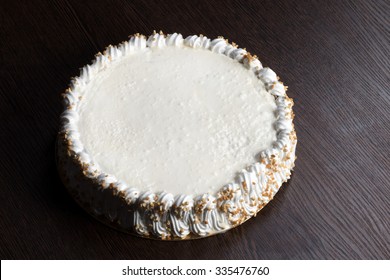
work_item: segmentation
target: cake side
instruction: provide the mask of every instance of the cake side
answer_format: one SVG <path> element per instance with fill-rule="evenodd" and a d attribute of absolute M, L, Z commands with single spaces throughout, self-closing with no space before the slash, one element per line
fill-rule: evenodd
<path fill-rule="evenodd" d="M 116 227 L 127 232 L 135 232 L 140 235 L 163 239 L 180 239 L 206 236 L 221 232 L 240 224 L 255 214 L 271 200 L 283 183 L 289 179 L 295 160 L 296 137 L 293 122 L 292 101 L 285 93 L 286 89 L 273 71 L 268 68 L 263 68 L 259 60 L 234 44 L 229 44 L 223 37 L 211 40 L 203 36 L 190 36 L 185 39 L 179 34 L 164 35 L 160 33 L 151 35 L 148 40 L 144 35 L 135 34 L 127 41 L 115 47 L 109 46 L 103 54 L 99 53 L 93 63 L 82 68 L 80 76 L 73 79 L 69 89 L 63 94 L 65 110 L 61 117 L 61 125 L 58 144 L 58 164 L 60 173 L 66 186 L 79 203 L 94 215 L 109 222 Z M 81 142 L 77 124 L 79 102 L 83 98 L 80 93 L 96 73 L 109 66 L 111 62 L 126 56 L 133 52 L 147 48 L 163 48 L 167 46 L 181 46 L 183 45 L 194 48 L 202 48 L 224 55 L 241 63 L 255 73 L 264 83 L 268 92 L 275 98 L 277 119 L 275 125 L 277 139 L 270 148 L 260 152 L 259 161 L 242 170 L 234 181 L 221 188 L 215 195 L 206 193 L 195 197 L 188 195 L 175 195 L 164 192 L 139 191 L 100 169 L 97 163 L 93 162 Z"/>

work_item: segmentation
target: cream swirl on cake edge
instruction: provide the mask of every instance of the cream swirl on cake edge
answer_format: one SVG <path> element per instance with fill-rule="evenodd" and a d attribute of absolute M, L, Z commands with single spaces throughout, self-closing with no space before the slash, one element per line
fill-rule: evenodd
<path fill-rule="evenodd" d="M 202 35 L 192 35 L 184 39 L 182 35 L 177 33 L 166 35 L 161 32 L 152 34 L 149 38 L 139 34 L 134 35 L 117 46 L 110 46 L 102 53 L 98 53 L 93 63 L 82 68 L 79 77 L 73 78 L 70 86 L 62 96 L 65 109 L 61 116 L 61 125 L 58 144 L 58 163 L 60 174 L 66 186 L 80 204 L 95 216 L 126 232 L 135 232 L 140 235 L 163 239 L 180 239 L 202 237 L 222 232 L 242 223 L 260 211 L 274 196 L 282 184 L 290 178 L 295 159 L 296 136 L 293 123 L 292 99 L 287 97 L 286 88 L 270 68 L 263 68 L 260 61 L 245 50 L 221 37 L 212 40 Z M 168 46 L 179 47 L 184 45 L 193 48 L 203 48 L 241 62 L 246 67 L 252 70 L 265 85 L 268 92 L 275 97 L 277 119 L 275 125 L 277 139 L 270 148 L 260 152 L 259 161 L 242 170 L 234 181 L 221 188 L 215 195 L 207 194 L 195 196 L 179 194 L 175 196 L 165 192 L 154 193 L 150 191 L 141 192 L 136 188 L 128 186 L 117 178 L 104 172 L 91 158 L 83 147 L 77 125 L 79 117 L 78 109 L 84 88 L 99 71 L 107 66 L 113 61 L 145 48 L 163 48 Z"/>

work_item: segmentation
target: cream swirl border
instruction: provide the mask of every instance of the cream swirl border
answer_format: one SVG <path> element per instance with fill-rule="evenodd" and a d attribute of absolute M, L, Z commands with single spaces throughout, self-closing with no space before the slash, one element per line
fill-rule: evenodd
<path fill-rule="evenodd" d="M 149 38 L 139 34 L 134 35 L 117 46 L 108 46 L 103 53 L 98 53 L 92 63 L 83 67 L 78 77 L 72 78 L 70 86 L 62 95 L 65 108 L 62 114 L 57 149 L 59 172 L 65 185 L 77 201 L 89 212 L 100 220 L 126 232 L 159 239 L 179 239 L 203 237 L 223 232 L 242 223 L 257 213 L 272 199 L 283 183 L 289 179 L 294 165 L 297 140 L 293 123 L 294 114 L 292 110 L 293 102 L 286 94 L 286 88 L 276 75 L 270 68 L 264 68 L 256 56 L 221 37 L 212 40 L 202 35 L 189 36 L 184 39 L 182 35 L 177 33 L 166 35 L 154 32 Z M 270 148 L 259 153 L 259 161 L 242 170 L 234 180 L 221 188 L 215 195 L 207 193 L 194 197 L 190 195 L 174 195 L 164 192 L 154 193 L 150 191 L 142 192 L 100 169 L 84 149 L 78 130 L 78 108 L 83 97 L 82 93 L 85 87 L 102 68 L 109 67 L 111 62 L 146 48 L 183 47 L 200 48 L 224 55 L 241 63 L 256 74 L 264 83 L 268 92 L 275 97 L 277 107 L 275 128 L 277 132 L 277 139 Z"/>

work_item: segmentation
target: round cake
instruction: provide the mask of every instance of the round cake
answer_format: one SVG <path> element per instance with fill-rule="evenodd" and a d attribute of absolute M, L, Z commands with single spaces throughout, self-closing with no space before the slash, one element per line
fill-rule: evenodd
<path fill-rule="evenodd" d="M 203 237 L 223 232 L 244 222 L 263 208 L 290 177 L 295 159 L 296 136 L 293 123 L 292 99 L 287 97 L 286 88 L 270 68 L 264 68 L 256 56 L 221 37 L 212 40 L 202 35 L 185 37 L 177 33 L 166 35 L 160 32 L 147 37 L 137 33 L 117 46 L 109 46 L 102 54 L 98 53 L 94 61 L 81 69 L 80 76 L 72 79 L 70 86 L 63 95 L 65 108 L 62 114 L 57 149 L 57 163 L 62 180 L 77 202 L 91 214 L 103 222 L 123 231 L 157 239 L 185 239 Z"/>

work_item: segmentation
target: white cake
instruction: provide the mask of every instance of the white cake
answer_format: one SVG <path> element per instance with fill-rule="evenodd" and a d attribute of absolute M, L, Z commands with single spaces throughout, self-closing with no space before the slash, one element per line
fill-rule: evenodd
<path fill-rule="evenodd" d="M 271 69 L 263 67 L 257 58 L 221 37 L 211 40 L 204 36 L 190 36 L 185 39 L 178 33 L 167 35 L 155 33 L 148 38 L 138 34 L 131 36 L 130 40 L 115 47 L 109 46 L 103 54 L 99 53 L 93 63 L 84 67 L 64 95 L 65 110 L 62 115 L 58 149 L 58 167 L 65 184 L 78 202 L 89 212 L 99 219 L 123 231 L 160 239 L 180 239 L 201 237 L 223 232 L 245 221 L 256 213 L 270 201 L 283 183 L 289 179 L 294 164 L 296 139 L 293 123 L 292 100 L 285 95 L 286 88 Z"/>

